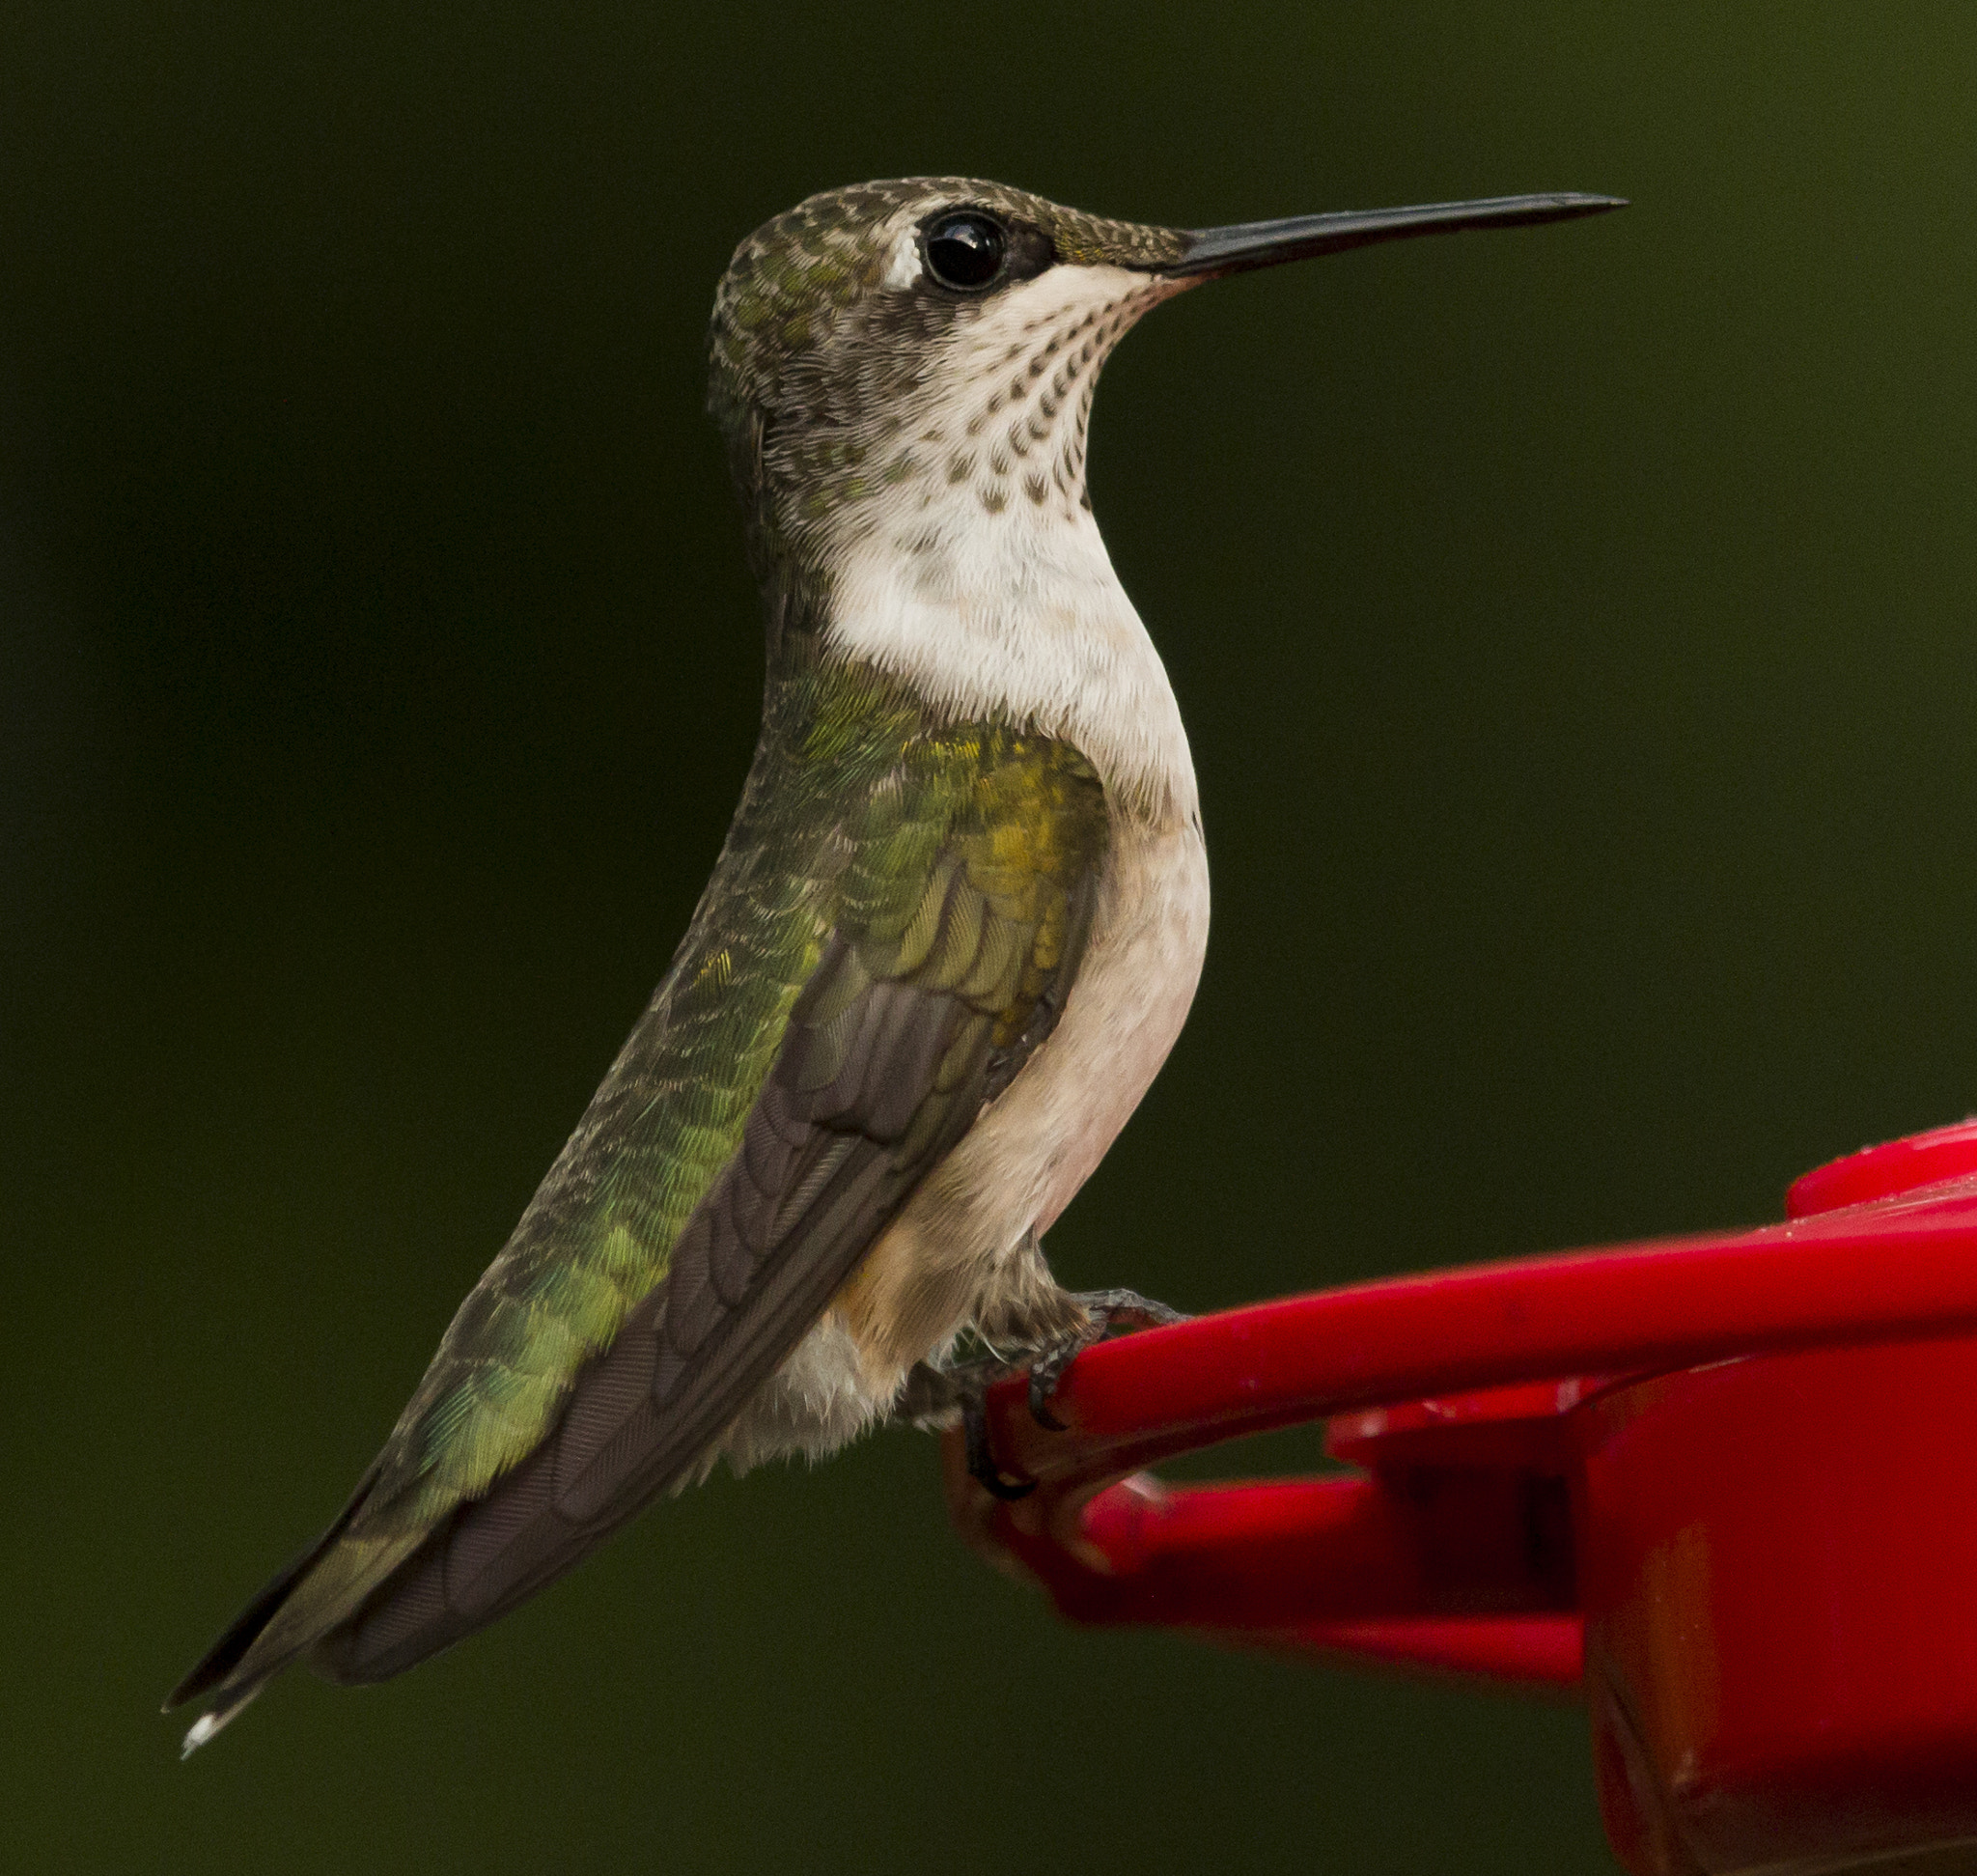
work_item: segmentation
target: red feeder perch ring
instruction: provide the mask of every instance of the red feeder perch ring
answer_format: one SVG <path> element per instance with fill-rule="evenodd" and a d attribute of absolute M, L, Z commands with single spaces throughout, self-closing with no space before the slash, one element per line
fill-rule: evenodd
<path fill-rule="evenodd" d="M 1636 1874 L 1824 1870 L 1893 1852 L 1977 1838 L 1977 1121 L 1878 1147 L 1805 1175 L 1788 1196 L 1788 1222 L 1760 1229 L 1468 1268 L 1283 1300 L 1124 1338 L 1090 1350 L 1066 1373 L 1053 1404 L 1064 1434 L 1035 1424 L 1020 1382 L 998 1385 L 988 1402 L 991 1447 L 1004 1472 L 1038 1481 L 1031 1497 L 999 1503 L 967 1477 L 958 1434 L 947 1442 L 948 1503 L 961 1532 L 994 1560 L 1039 1581 L 1073 1621 L 1181 1627 L 1245 1644 L 1462 1672 L 1529 1688 L 1583 1687 L 1590 1710 L 1602 1811 L 1617 1853 Z M 1331 1454 L 1362 1470 L 1356 1476 L 1167 1487 L 1141 1468 L 1227 1439 L 1324 1418 Z"/>

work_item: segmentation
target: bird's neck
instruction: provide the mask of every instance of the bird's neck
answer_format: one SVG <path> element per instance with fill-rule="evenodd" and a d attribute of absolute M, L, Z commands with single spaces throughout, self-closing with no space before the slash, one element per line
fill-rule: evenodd
<path fill-rule="evenodd" d="M 870 667 L 907 688 L 936 720 L 997 720 L 1067 741 L 1091 761 L 1119 810 L 1157 825 L 1190 822 L 1199 810 L 1188 742 L 1163 664 L 1114 570 L 1091 512 L 1081 501 L 1045 506 L 1025 501 L 987 514 L 969 489 L 954 487 L 945 500 L 904 499 L 818 556 L 792 557 L 764 569 L 769 604 L 772 668 L 797 654 Z"/>

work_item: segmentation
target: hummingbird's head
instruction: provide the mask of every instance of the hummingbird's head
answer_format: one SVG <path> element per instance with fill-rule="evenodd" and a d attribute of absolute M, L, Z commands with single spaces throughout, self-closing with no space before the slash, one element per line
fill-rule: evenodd
<path fill-rule="evenodd" d="M 1169 273 L 1193 238 L 1183 232 L 1098 218 L 997 183 L 951 178 L 873 182 L 816 195 L 759 229 L 739 245 L 716 294 L 711 332 L 710 407 L 728 435 L 742 493 L 775 544 L 813 563 L 893 514 L 948 509 L 957 498 L 988 517 L 1019 505 L 1072 512 L 1082 503 L 1085 420 L 1098 370 L 1114 344 L 1148 307 L 1194 282 Z"/>
<path fill-rule="evenodd" d="M 738 246 L 717 292 L 711 326 L 710 408 L 727 435 L 760 566 L 808 603 L 861 553 L 908 570 L 916 595 L 970 607 L 988 587 L 1021 594 L 1055 557 L 1080 578 L 1103 558 L 1087 508 L 1084 473 L 1086 424 L 1097 374 L 1117 340 L 1153 305 L 1211 277 L 1407 235 L 1553 220 L 1618 205 L 1595 195 L 1531 196 L 1419 209 L 1313 215 L 1198 232 L 1102 219 L 991 182 L 916 178 L 819 193 L 762 226 Z"/>
<path fill-rule="evenodd" d="M 1208 277 L 1408 235 L 1557 219 L 1617 206 L 1610 197 L 1553 195 L 1381 211 L 1313 215 L 1202 232 L 1101 219 L 992 182 L 912 178 L 821 192 L 766 223 L 739 244 L 717 292 L 711 328 L 710 408 L 729 437 L 738 479 L 757 519 L 783 547 L 823 549 L 875 524 L 880 511 L 946 506 L 936 490 L 961 490 L 987 516 L 1026 507 L 1070 512 L 1084 506 L 1084 432 L 1096 376 L 1114 344 L 1149 307 Z"/>

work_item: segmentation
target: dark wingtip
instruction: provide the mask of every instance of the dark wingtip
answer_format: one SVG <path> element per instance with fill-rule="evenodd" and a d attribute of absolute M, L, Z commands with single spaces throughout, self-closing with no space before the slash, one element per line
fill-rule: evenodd
<path fill-rule="evenodd" d="M 166 1696 L 161 1711 L 167 1713 L 219 1686 L 235 1670 L 300 1578 L 341 1529 L 341 1525 L 312 1543 L 270 1580 Z"/>
<path fill-rule="evenodd" d="M 270 1579 L 169 1694 L 161 1710 L 165 1713 L 220 1686 L 234 1673 L 281 1606 L 322 1554 L 341 1538 L 369 1496 L 379 1467 L 375 1460 L 333 1523 Z"/>

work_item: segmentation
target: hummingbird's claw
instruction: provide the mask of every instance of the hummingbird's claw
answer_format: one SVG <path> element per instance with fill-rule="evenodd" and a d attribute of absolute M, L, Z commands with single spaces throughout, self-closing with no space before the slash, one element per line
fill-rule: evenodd
<path fill-rule="evenodd" d="M 1072 1295 L 1087 1318 L 1077 1329 L 1040 1349 L 1027 1368 L 1028 1408 L 1035 1421 L 1046 1431 L 1064 1432 L 1067 1425 L 1052 1412 L 1051 1401 L 1063 1374 L 1083 1350 L 1120 1330 L 1169 1326 L 1189 1320 L 1185 1313 L 1128 1289 L 1109 1289 Z M 967 1471 L 996 1498 L 1009 1502 L 1028 1496 L 1036 1489 L 1037 1480 L 1008 1476 L 996 1464 L 990 1446 L 986 1408 L 987 1387 L 1010 1371 L 999 1358 L 939 1373 L 931 1372 L 926 1386 L 937 1382 L 946 1399 L 958 1401 L 963 1425 Z"/>
<path fill-rule="evenodd" d="M 1028 1375 L 1028 1406 L 1033 1418 L 1044 1431 L 1066 1432 L 1069 1428 L 1052 1411 L 1050 1401 L 1064 1371 L 1079 1353 L 1100 1338 L 1100 1334 L 1081 1331 L 1056 1345 L 1033 1364 Z"/>
<path fill-rule="evenodd" d="M 990 1449 L 984 1390 L 969 1387 L 963 1395 L 961 1408 L 968 1473 L 992 1496 L 1006 1502 L 1023 1498 L 1036 1490 L 1037 1480 L 1008 1478 L 997 1467 Z"/>
<path fill-rule="evenodd" d="M 1139 1329 L 1168 1326 L 1189 1320 L 1185 1313 L 1125 1288 L 1074 1294 L 1073 1300 L 1083 1306 L 1089 1318 L 1088 1324 L 1041 1352 L 1028 1370 L 1028 1403 L 1033 1419 L 1046 1431 L 1060 1432 L 1068 1430 L 1049 1406 L 1065 1369 L 1086 1349 L 1120 1329 Z"/>

